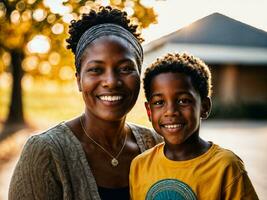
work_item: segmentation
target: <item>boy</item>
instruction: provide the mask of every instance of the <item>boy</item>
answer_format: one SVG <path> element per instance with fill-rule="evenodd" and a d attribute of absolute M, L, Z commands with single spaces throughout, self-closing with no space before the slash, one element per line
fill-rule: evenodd
<path fill-rule="evenodd" d="M 193 200 L 197 199 L 204 200 L 218 200 L 222 199 L 233 200 L 239 200 L 243 199 L 254 200 L 258 199 L 257 195 L 246 172 L 242 161 L 239 157 L 229 150 L 224 149 L 215 144 L 204 140 L 199 137 L 199 132 L 201 119 L 206 119 L 210 113 L 211 107 L 211 75 L 209 69 L 206 64 L 199 59 L 184 53 L 185 54 L 168 54 L 163 58 L 156 61 L 151 67 L 146 70 L 144 78 L 144 88 L 147 101 L 145 104 L 149 119 L 152 123 L 154 129 L 163 137 L 165 142 L 160 144 L 138 156 L 132 161 L 130 173 L 130 190 L 132 200 L 158 200 L 162 199 L 183 200 Z"/>

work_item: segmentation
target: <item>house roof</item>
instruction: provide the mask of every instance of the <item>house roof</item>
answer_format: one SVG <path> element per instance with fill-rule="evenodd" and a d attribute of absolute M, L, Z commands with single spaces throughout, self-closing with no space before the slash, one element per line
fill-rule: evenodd
<path fill-rule="evenodd" d="M 153 41 L 144 46 L 145 53 L 147 53 L 168 44 L 174 45 L 177 47 L 182 47 L 184 52 L 185 51 L 192 53 L 197 56 L 194 51 L 197 49 L 201 51 L 202 59 L 213 60 L 215 63 L 217 59 L 219 62 L 230 61 L 226 59 L 231 58 L 231 62 L 242 62 L 246 63 L 249 59 L 245 58 L 248 56 L 251 63 L 256 62 L 258 58 L 256 54 L 262 50 L 265 54 L 267 50 L 267 32 L 256 28 L 236 20 L 218 13 L 214 13 L 196 21 L 189 25 L 163 37 Z M 224 57 L 219 57 L 223 55 L 218 54 L 218 58 L 213 54 L 211 59 L 209 52 L 213 51 L 214 47 L 219 48 L 223 51 Z M 261 63 L 267 63 L 267 56 L 262 55 Z M 237 50 L 243 52 L 242 55 L 236 52 Z M 181 48 L 177 48 L 177 51 L 180 52 Z M 257 53 L 253 52 L 254 47 L 256 51 Z M 230 47 L 233 51 L 229 51 Z"/>

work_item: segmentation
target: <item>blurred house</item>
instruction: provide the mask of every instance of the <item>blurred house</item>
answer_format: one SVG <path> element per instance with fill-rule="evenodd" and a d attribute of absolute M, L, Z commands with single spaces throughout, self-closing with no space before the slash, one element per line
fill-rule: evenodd
<path fill-rule="evenodd" d="M 149 43 L 144 47 L 145 51 L 145 58 L 144 65 L 147 66 L 158 57 L 164 55 L 169 52 L 187 52 L 196 56 L 202 59 L 210 66 L 213 76 L 213 109 L 212 116 L 218 117 L 235 118 L 267 118 L 267 32 L 258 29 L 218 13 L 214 13 L 199 20 L 177 31 Z"/>

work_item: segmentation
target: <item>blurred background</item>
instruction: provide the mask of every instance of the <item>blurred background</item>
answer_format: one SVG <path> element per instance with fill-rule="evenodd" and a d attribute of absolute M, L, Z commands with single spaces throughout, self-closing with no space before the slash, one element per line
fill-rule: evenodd
<path fill-rule="evenodd" d="M 249 175 L 261 199 L 267 199 L 267 176 L 263 169 L 267 167 L 266 147 L 267 131 L 267 16 L 266 10 L 267 1 L 263 0 L 245 1 L 240 0 L 230 1 L 208 0 L 188 1 L 172 0 L 101 0 L 94 1 L 86 0 L 0 0 L 0 7 L 0 174 L 0 200 L 7 199 L 8 186 L 13 169 L 23 146 L 28 137 L 62 121 L 67 120 L 83 112 L 83 102 L 76 86 L 73 54 L 67 49 L 65 40 L 68 36 L 68 27 L 71 20 L 79 18 L 82 13 L 86 13 L 91 9 L 95 9 L 101 5 L 110 5 L 124 10 L 130 15 L 133 22 L 139 25 L 145 39 L 144 46 L 145 54 L 144 69 L 158 57 L 170 52 L 188 52 L 203 59 L 210 67 L 213 75 L 213 108 L 210 118 L 203 122 L 201 133 L 203 137 L 232 150 L 243 159 Z M 142 90 L 135 107 L 128 116 L 129 121 L 149 126 L 144 107 L 144 95 Z"/>

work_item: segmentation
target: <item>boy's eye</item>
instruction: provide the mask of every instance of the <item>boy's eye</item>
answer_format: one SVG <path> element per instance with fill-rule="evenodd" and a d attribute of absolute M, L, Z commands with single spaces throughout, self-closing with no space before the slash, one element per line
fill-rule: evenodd
<path fill-rule="evenodd" d="M 192 103 L 193 102 L 189 99 L 178 99 L 178 104 L 181 105 L 188 105 Z"/>
<path fill-rule="evenodd" d="M 153 105 L 157 106 L 165 104 L 164 103 L 164 101 L 162 100 L 155 100 L 157 101 L 153 101 L 152 104 Z"/>

